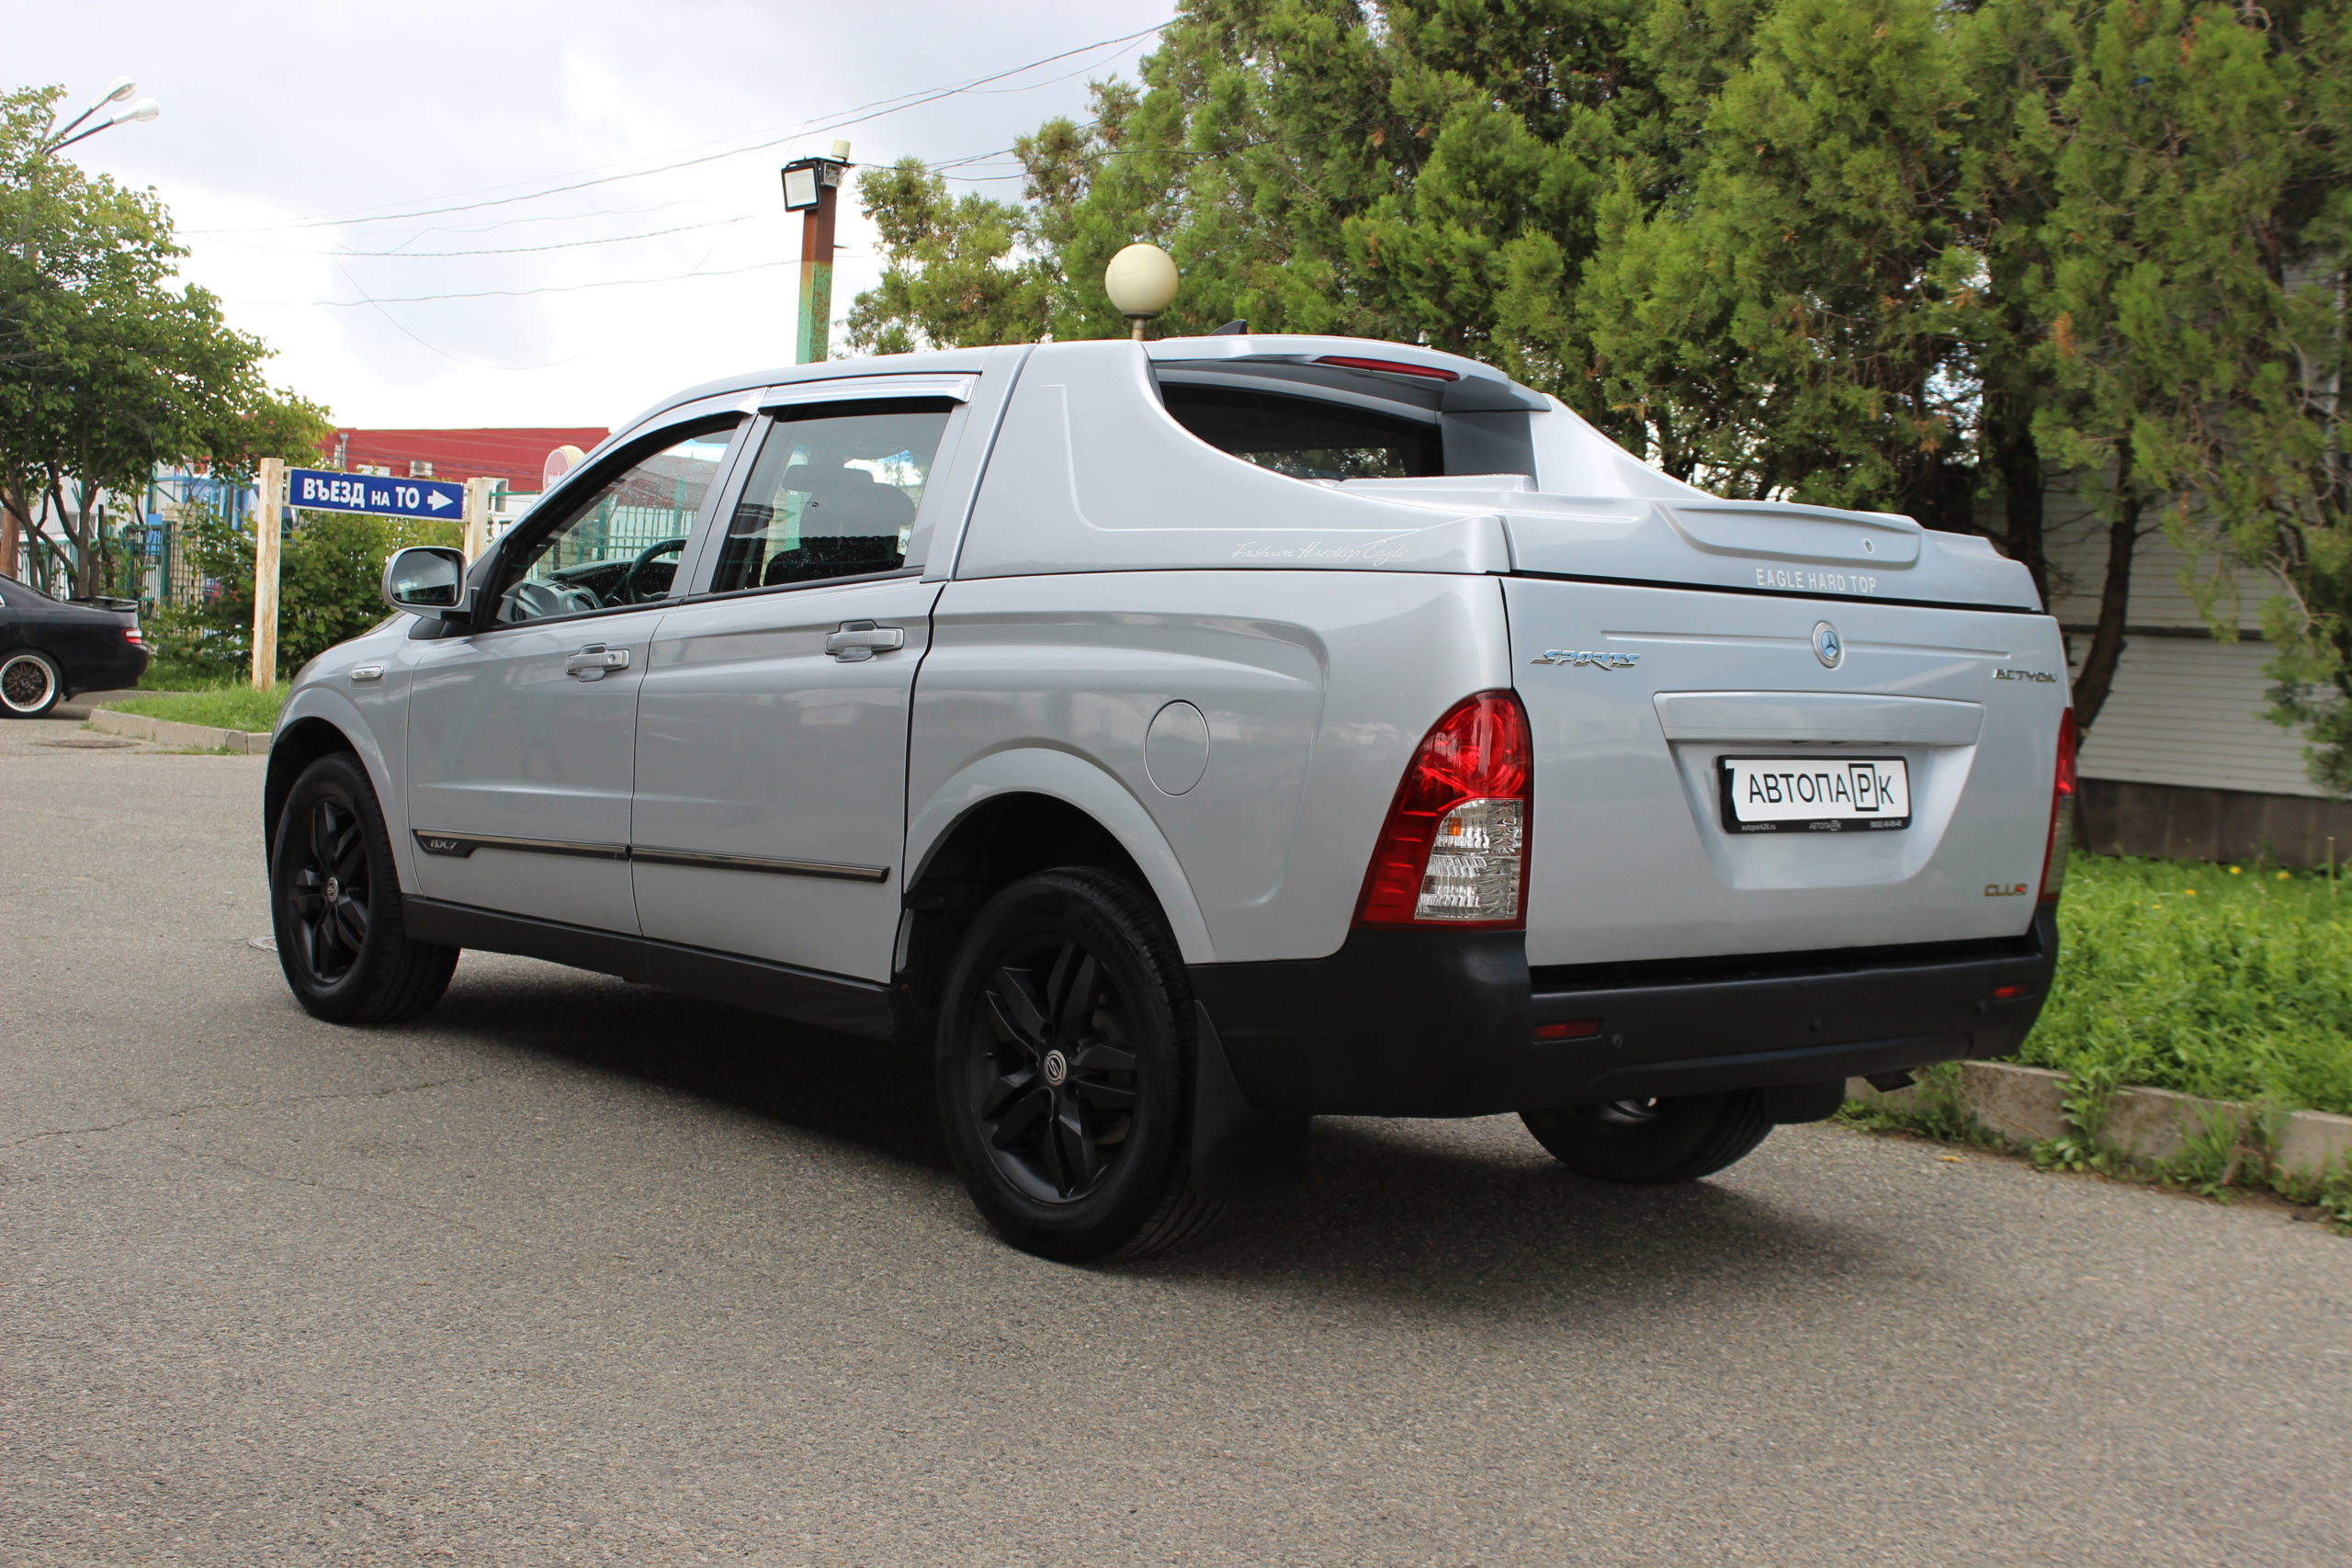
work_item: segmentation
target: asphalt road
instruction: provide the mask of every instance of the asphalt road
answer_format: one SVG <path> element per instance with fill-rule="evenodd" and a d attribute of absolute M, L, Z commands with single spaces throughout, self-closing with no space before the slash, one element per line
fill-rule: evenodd
<path fill-rule="evenodd" d="M 1512 1121 L 1323 1123 L 1309 1188 L 1236 1214 L 1203 1245 L 1139 1268 L 1079 1270 L 1016 1255 L 983 1232 L 944 1165 L 915 1066 L 871 1045 L 526 961 L 469 954 L 445 1004 L 413 1026 L 353 1032 L 308 1021 L 250 938 L 266 930 L 256 823 L 261 760 L 56 745 L 93 738 L 58 721 L 0 727 L 0 1563 L 582 1563 L 2336 1564 L 2352 1560 L 2352 1243 L 2259 1206 L 2223 1207 L 1826 1127 L 1786 1129 L 1724 1177 L 1678 1191 L 1613 1190 L 1556 1169 Z"/>

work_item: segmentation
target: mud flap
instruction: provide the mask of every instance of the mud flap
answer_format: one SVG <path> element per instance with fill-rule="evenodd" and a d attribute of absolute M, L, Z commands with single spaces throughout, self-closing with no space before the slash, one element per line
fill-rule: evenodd
<path fill-rule="evenodd" d="M 1253 1109 L 1242 1094 L 1206 1007 L 1194 1002 L 1197 1049 L 1195 1097 L 1192 1132 L 1191 1167 L 1193 1187 L 1205 1197 L 1238 1197 L 1277 1190 L 1298 1184 L 1305 1177 L 1310 1117 L 1265 1114 Z"/>

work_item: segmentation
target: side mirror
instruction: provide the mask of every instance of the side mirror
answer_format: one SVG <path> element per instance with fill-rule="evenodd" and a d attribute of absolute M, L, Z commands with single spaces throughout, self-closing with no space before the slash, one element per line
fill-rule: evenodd
<path fill-rule="evenodd" d="M 400 549 L 386 562 L 381 585 L 383 598 L 395 610 L 436 619 L 447 618 L 458 613 L 463 600 L 467 559 L 459 550 L 444 547 L 421 547 Z"/>

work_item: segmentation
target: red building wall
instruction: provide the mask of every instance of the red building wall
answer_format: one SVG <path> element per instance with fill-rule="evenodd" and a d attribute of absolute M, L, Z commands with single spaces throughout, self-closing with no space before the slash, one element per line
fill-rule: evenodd
<path fill-rule="evenodd" d="M 322 447 L 328 466 L 353 472 L 365 466 L 382 467 L 398 477 L 410 477 L 413 462 L 430 463 L 432 478 L 457 480 L 476 478 L 504 479 L 514 491 L 537 491 L 545 459 L 555 447 L 569 445 L 589 451 L 611 433 L 601 427 L 497 427 L 451 430 L 340 428 Z"/>

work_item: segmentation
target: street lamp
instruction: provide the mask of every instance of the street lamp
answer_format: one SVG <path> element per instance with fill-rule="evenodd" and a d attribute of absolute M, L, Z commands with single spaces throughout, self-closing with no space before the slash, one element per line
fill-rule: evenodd
<path fill-rule="evenodd" d="M 136 84 L 130 77 L 119 77 L 110 83 L 101 98 L 52 134 L 53 139 L 43 150 L 43 153 L 52 153 L 116 125 L 132 121 L 149 121 L 157 118 L 161 111 L 159 103 L 153 96 L 125 103 L 136 90 Z M 76 129 L 108 104 L 120 104 L 99 123 L 76 133 Z"/>
<path fill-rule="evenodd" d="M 826 358 L 833 263 L 836 202 L 842 176 L 849 165 L 850 143 L 836 140 L 830 157 L 807 157 L 787 164 L 781 172 L 786 209 L 801 213 L 803 221 L 798 320 L 796 346 L 796 364 L 817 363 Z"/>

